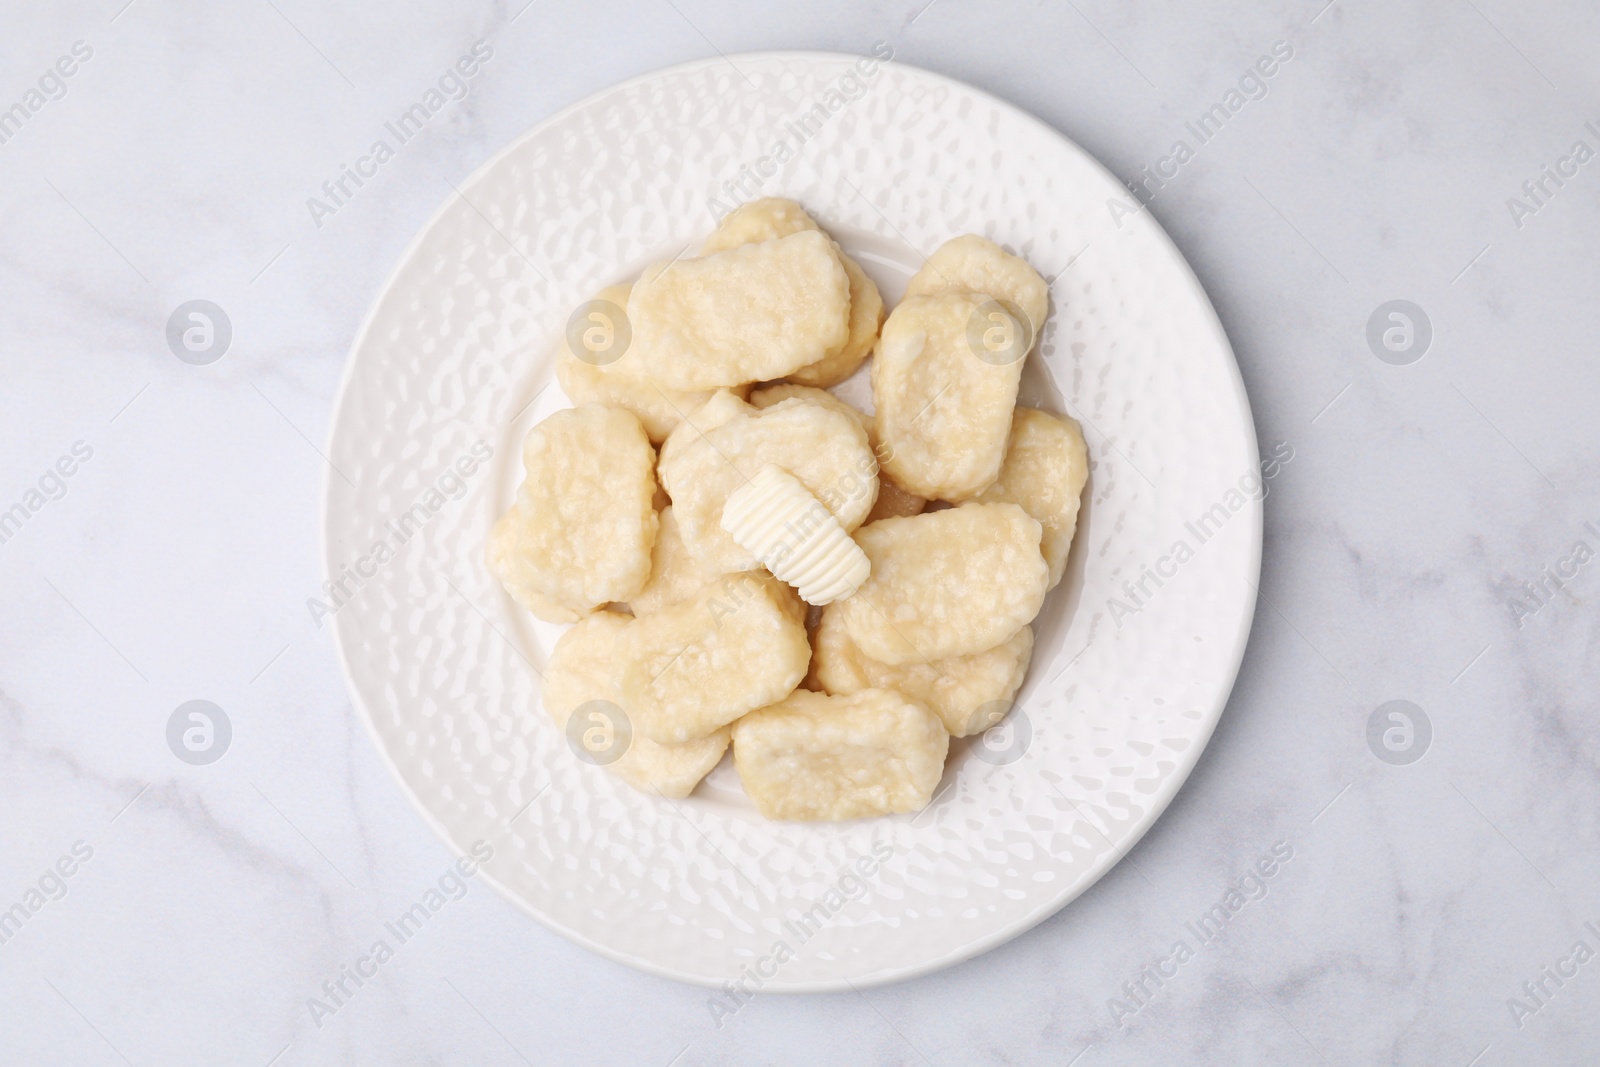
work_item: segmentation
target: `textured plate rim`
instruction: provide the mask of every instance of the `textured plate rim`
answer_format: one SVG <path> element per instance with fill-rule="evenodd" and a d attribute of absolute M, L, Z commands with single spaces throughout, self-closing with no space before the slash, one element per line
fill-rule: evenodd
<path fill-rule="evenodd" d="M 1032 912 L 944 955 L 868 976 L 792 983 L 763 994 L 840 992 L 880 986 L 918 978 L 977 957 L 1024 934 L 1076 900 L 1129 854 L 1168 808 L 1206 751 L 1236 684 L 1256 612 L 1263 545 L 1264 499 L 1249 499 L 1248 606 L 1234 635 L 1225 677 L 1192 744 L 1152 798 L 1144 815 L 1104 857 L 1072 887 Z M 860 59 L 854 53 L 807 50 L 768 50 L 697 59 L 666 66 L 604 86 L 529 126 L 484 160 L 460 185 L 463 190 L 473 185 L 530 137 L 618 91 L 667 76 L 745 59 L 833 63 Z M 455 202 L 454 193 L 443 201 L 412 237 L 373 296 L 345 358 L 323 445 L 331 456 L 356 364 L 382 303 L 429 234 Z M 1142 209 L 1154 239 L 1177 263 L 1200 304 L 1212 340 L 1226 355 L 1225 368 L 1243 417 L 1251 455 L 1260 455 L 1253 414 L 1236 356 L 1211 300 L 1191 265 L 1146 205 Z M 502 899 L 563 938 L 605 958 L 652 975 L 704 988 L 719 988 L 713 980 L 604 945 L 536 910 L 532 903 L 482 869 L 480 876 Z M 466 856 L 449 831 L 407 782 L 383 740 L 354 676 L 337 617 L 330 626 L 340 670 L 352 704 L 382 762 L 413 809 L 453 854 Z M 1014 116 L 1037 135 L 1060 142 L 1118 189 L 1124 185 L 1102 162 L 1071 138 L 1016 104 L 960 80 L 910 64 L 888 60 L 896 68 L 937 84 L 965 92 Z M 322 579 L 331 580 L 335 569 L 329 522 L 333 471 L 324 468 L 318 514 Z"/>

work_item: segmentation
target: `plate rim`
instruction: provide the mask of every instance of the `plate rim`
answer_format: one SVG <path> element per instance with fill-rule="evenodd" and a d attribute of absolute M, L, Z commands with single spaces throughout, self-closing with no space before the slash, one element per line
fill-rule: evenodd
<path fill-rule="evenodd" d="M 1196 739 L 1150 800 L 1144 816 L 1070 889 L 1024 916 L 936 958 L 859 977 L 776 983 L 759 991 L 764 995 L 827 993 L 873 988 L 926 976 L 982 955 L 1024 934 L 1074 902 L 1128 856 L 1171 805 L 1204 754 L 1231 699 L 1257 612 L 1264 536 L 1265 497 L 1247 498 L 1249 543 L 1246 547 L 1250 591 L 1217 700 L 1196 732 Z M 604 86 L 528 125 L 475 167 L 414 233 L 374 293 L 346 354 L 323 442 L 326 455 L 333 455 L 340 419 L 353 380 L 356 357 L 366 344 L 380 306 L 429 234 L 463 193 L 534 135 L 616 92 L 670 75 L 741 60 L 831 62 L 860 60 L 857 53 L 802 49 L 778 49 L 722 54 L 666 65 Z M 1236 354 L 1214 305 L 1191 264 L 1146 204 L 1140 206 L 1155 240 L 1170 253 L 1200 301 L 1209 332 L 1225 354 L 1229 382 L 1240 407 L 1251 454 L 1259 459 L 1260 449 L 1253 411 Z M 354 676 L 337 615 L 329 624 L 340 669 L 351 704 L 385 767 L 411 807 L 457 859 L 468 855 L 406 780 L 386 746 Z M 482 867 L 477 876 L 514 908 L 575 945 L 636 970 L 701 988 L 719 989 L 717 981 L 604 945 L 540 912 Z M 957 78 L 891 58 L 882 63 L 968 94 L 1021 120 L 1037 134 L 1058 140 L 1119 189 L 1125 185 L 1107 166 L 1075 140 L 1021 106 Z M 318 509 L 318 543 L 322 581 L 331 581 L 335 568 L 329 523 L 333 478 L 331 463 L 324 466 Z"/>

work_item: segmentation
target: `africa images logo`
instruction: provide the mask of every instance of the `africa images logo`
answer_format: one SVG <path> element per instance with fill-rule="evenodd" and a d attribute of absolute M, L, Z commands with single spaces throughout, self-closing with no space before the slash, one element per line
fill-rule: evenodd
<path fill-rule="evenodd" d="M 356 597 L 366 584 L 376 578 L 407 544 L 443 510 L 448 500 L 461 500 L 469 489 L 469 480 L 493 457 L 493 447 L 480 439 L 441 473 L 429 487 L 404 511 L 382 523 L 382 535 L 372 543 L 366 552 L 353 562 L 342 565 L 322 586 L 325 598 L 309 597 L 306 605 L 312 621 L 320 629 L 324 617 L 336 614 Z"/>
<path fill-rule="evenodd" d="M 1112 595 L 1106 599 L 1106 610 L 1120 631 L 1125 621 L 1145 609 L 1168 582 L 1177 577 L 1182 567 L 1195 557 L 1205 545 L 1219 534 L 1231 518 L 1245 507 L 1246 502 L 1263 500 L 1270 490 L 1268 483 L 1295 457 L 1294 449 L 1287 441 L 1275 445 L 1269 457 L 1240 477 L 1236 487 L 1228 488 L 1221 497 L 1195 519 L 1184 524 L 1184 535 L 1177 538 L 1167 552 L 1152 563 L 1142 564 L 1137 576 L 1122 581 L 1121 596 Z"/>
<path fill-rule="evenodd" d="M 305 204 L 316 228 L 322 228 L 324 219 L 337 213 L 350 202 L 369 181 L 379 176 L 380 168 L 396 157 L 399 149 L 421 134 L 430 121 L 445 108 L 448 102 L 464 100 L 471 90 L 471 81 L 495 54 L 491 45 L 480 40 L 441 74 L 420 99 L 384 125 L 384 134 L 373 142 L 366 153 L 356 158 L 354 165 L 342 164 L 339 174 L 321 185 L 322 197 L 310 196 Z"/>
<path fill-rule="evenodd" d="M 84 39 L 72 43 L 69 54 L 62 55 L 37 79 L 36 86 L 25 91 L 18 102 L 0 109 L 0 145 L 7 144 L 20 133 L 26 124 L 49 104 L 65 97 L 69 90 L 68 82 L 94 55 L 94 50 Z"/>
<path fill-rule="evenodd" d="M 724 181 L 720 191 L 725 200 L 714 196 L 707 198 L 707 208 L 715 223 L 742 204 L 757 197 L 766 183 L 776 175 L 780 167 L 796 157 L 807 143 L 819 136 L 834 116 L 867 93 L 877 76 L 881 64 L 893 59 L 894 49 L 886 41 L 874 42 L 871 55 L 858 57 L 849 70 L 839 76 L 814 97 L 810 105 L 783 122 L 780 135 L 774 139 L 767 152 L 753 162 L 740 164 L 736 177 Z"/>

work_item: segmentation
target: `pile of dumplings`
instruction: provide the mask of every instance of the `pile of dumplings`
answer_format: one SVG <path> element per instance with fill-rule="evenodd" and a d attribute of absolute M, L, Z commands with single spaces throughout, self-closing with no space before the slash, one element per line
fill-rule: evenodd
<path fill-rule="evenodd" d="M 535 425 L 524 443 L 525 480 L 489 538 L 486 564 L 518 603 L 544 621 L 570 623 L 543 670 L 542 703 L 578 754 L 648 794 L 686 797 L 729 749 L 746 793 L 768 819 L 843 820 L 923 809 L 941 780 L 951 738 L 980 733 L 996 723 L 1021 686 L 1033 649 L 1031 622 L 1065 569 L 1088 469 L 1084 439 L 1072 419 L 1016 405 L 1021 370 L 1048 313 L 1047 283 L 1026 262 L 980 236 L 957 236 L 932 253 L 888 318 L 878 288 L 796 202 L 764 198 L 729 213 L 694 256 L 648 267 L 632 285 L 608 288 L 581 309 L 558 360 L 557 379 L 574 405 Z M 723 514 L 729 498 L 771 466 L 793 477 L 815 501 L 818 522 L 842 530 L 870 563 L 858 585 L 825 605 L 808 605 L 782 580 L 773 553 L 733 536 Z M 829 392 L 869 360 L 874 414 L 863 413 Z"/>

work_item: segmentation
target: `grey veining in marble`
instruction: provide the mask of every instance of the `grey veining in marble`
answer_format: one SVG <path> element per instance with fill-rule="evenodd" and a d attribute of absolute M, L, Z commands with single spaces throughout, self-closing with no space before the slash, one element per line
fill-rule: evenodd
<path fill-rule="evenodd" d="M 759 6 L 718 0 L 312 3 L 307 0 L 71 0 L 6 7 L 0 41 L 0 512 L 22 503 L 0 550 L 0 910 L 39 894 L 27 920 L 0 929 L 0 1063 L 13 1064 L 671 1063 L 1552 1065 L 1600 1063 L 1600 723 L 1596 723 L 1600 405 L 1600 163 L 1576 148 L 1600 151 L 1600 9 L 1500 0 L 1177 2 L 904 0 Z M 1235 343 L 1263 441 L 1293 448 L 1269 495 L 1261 607 L 1230 708 L 1191 781 L 1130 857 L 1080 900 L 1018 940 L 947 972 L 862 994 L 759 998 L 716 1028 L 702 991 L 632 972 L 563 942 L 474 882 L 326 1018 L 305 1005 L 450 867 L 450 857 L 401 797 L 353 714 L 329 640 L 307 622 L 324 435 L 348 342 L 399 253 L 457 182 L 521 129 L 619 79 L 694 57 L 783 47 L 865 52 L 880 39 L 903 61 L 969 81 L 1035 113 L 1151 193 L 1151 208 L 1195 267 Z M 455 101 L 335 211 L 315 218 L 306 204 L 478 39 L 494 51 Z M 174 308 L 200 298 L 226 309 L 234 336 L 223 359 L 196 367 L 173 357 L 165 334 Z M 168 717 L 194 698 L 225 708 L 233 735 L 224 761 L 192 766 L 168 749 Z M 1416 360 L 1418 317 L 1368 319 L 1396 299 L 1422 309 L 1432 340 Z M 1420 707 L 1432 734 L 1419 761 L 1420 717 L 1368 719 L 1395 699 Z M 1233 90 L 1245 99 L 1220 130 L 1194 125 Z"/>

